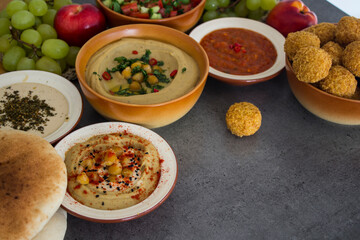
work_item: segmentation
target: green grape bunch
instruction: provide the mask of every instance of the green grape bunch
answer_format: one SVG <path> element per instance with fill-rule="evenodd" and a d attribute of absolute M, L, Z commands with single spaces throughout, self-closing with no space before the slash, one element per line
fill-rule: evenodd
<path fill-rule="evenodd" d="M 52 72 L 60 75 L 70 67 L 74 67 L 77 54 L 80 49 L 80 47 L 70 46 L 64 41 L 57 38 L 57 33 L 53 26 L 54 20 L 58 9 L 66 5 L 72 4 L 72 0 L 13 0 L 7 4 L 4 10 L 0 11 L 0 55 L 2 55 L 1 63 L 6 71 L 27 70 L 39 70 Z"/>
<path fill-rule="evenodd" d="M 262 20 L 267 13 L 269 11 L 277 4 L 279 0 L 206 0 L 204 13 L 202 19 L 204 22 L 218 18 L 227 17 L 239 17 L 248 18 L 256 20 Z"/>

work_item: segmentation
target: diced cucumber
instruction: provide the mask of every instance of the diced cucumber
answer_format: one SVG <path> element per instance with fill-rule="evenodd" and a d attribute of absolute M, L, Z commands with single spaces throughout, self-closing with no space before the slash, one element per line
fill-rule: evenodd
<path fill-rule="evenodd" d="M 121 6 L 124 2 L 124 0 L 116 0 Z"/>
<path fill-rule="evenodd" d="M 110 7 L 112 3 L 112 1 L 110 0 L 105 0 L 101 2 L 105 5 L 105 6 Z"/>
<path fill-rule="evenodd" d="M 151 19 L 162 19 L 162 17 L 160 13 L 153 13 L 150 18 Z"/>
<path fill-rule="evenodd" d="M 140 8 L 140 12 L 143 13 L 148 13 L 149 12 L 149 8 L 141 6 Z"/>
<path fill-rule="evenodd" d="M 158 13 L 160 9 L 160 7 L 159 6 L 155 6 L 151 8 L 150 7 L 150 12 L 153 13 Z"/>

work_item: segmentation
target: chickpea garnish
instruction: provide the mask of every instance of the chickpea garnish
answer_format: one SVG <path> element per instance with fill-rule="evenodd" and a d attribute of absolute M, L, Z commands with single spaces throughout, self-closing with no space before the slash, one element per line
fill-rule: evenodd
<path fill-rule="evenodd" d="M 118 159 L 116 155 L 112 150 L 109 150 L 105 152 L 103 161 L 106 166 L 110 166 L 115 163 Z"/>
<path fill-rule="evenodd" d="M 158 83 L 159 82 L 157 77 L 154 75 L 149 75 L 147 80 L 149 84 L 154 85 Z"/>
<path fill-rule="evenodd" d="M 133 173 L 131 169 L 127 168 L 125 168 L 122 170 L 122 174 L 124 177 L 128 177 L 132 176 Z"/>
<path fill-rule="evenodd" d="M 140 91 L 142 88 L 140 83 L 136 81 L 132 81 L 129 87 L 131 89 L 129 90 L 136 91 Z"/>
<path fill-rule="evenodd" d="M 114 175 L 119 175 L 122 171 L 122 166 L 118 164 L 114 164 L 112 165 L 108 168 L 108 170 L 109 174 Z"/>
<path fill-rule="evenodd" d="M 130 67 L 126 67 L 121 73 L 124 78 L 126 79 L 130 79 L 131 77 L 131 68 Z"/>

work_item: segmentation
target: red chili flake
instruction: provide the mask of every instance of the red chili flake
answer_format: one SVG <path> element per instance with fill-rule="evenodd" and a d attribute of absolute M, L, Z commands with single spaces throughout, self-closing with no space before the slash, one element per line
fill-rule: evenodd
<path fill-rule="evenodd" d="M 160 159 L 159 162 L 162 163 L 164 162 L 164 159 Z"/>
<path fill-rule="evenodd" d="M 241 51 L 244 53 L 248 52 L 244 49 Z"/>
<path fill-rule="evenodd" d="M 159 92 L 159 90 L 155 88 L 154 88 L 153 92 Z"/>
<path fill-rule="evenodd" d="M 234 51 L 237 53 L 241 51 L 241 47 L 239 46 L 234 46 Z"/>
<path fill-rule="evenodd" d="M 109 90 L 109 93 L 112 95 L 116 94 L 113 92 L 114 91 Z"/>
<path fill-rule="evenodd" d="M 85 190 L 82 192 L 85 194 L 89 193 Z"/>
<path fill-rule="evenodd" d="M 74 187 L 74 189 L 78 189 L 82 186 L 79 184 L 78 185 Z"/>
<path fill-rule="evenodd" d="M 110 138 L 108 136 L 104 136 L 103 138 L 104 140 L 108 140 Z"/>
<path fill-rule="evenodd" d="M 149 61 L 149 63 L 152 67 L 153 66 L 157 64 L 157 60 L 155 58 L 151 58 Z"/>
<path fill-rule="evenodd" d="M 138 54 L 138 51 L 134 50 L 133 49 L 132 54 L 136 54 L 134 55 Z"/>
<path fill-rule="evenodd" d="M 231 43 L 229 46 L 230 49 L 233 49 L 234 47 L 233 43 L 232 45 Z"/>
<path fill-rule="evenodd" d="M 170 77 L 173 78 L 176 76 L 178 70 L 174 70 L 170 73 Z"/>
<path fill-rule="evenodd" d="M 241 44 L 237 43 L 234 43 L 234 47 L 241 47 Z"/>
<path fill-rule="evenodd" d="M 109 72 L 105 71 L 102 75 L 103 79 L 106 80 L 110 80 L 112 78 Z"/>

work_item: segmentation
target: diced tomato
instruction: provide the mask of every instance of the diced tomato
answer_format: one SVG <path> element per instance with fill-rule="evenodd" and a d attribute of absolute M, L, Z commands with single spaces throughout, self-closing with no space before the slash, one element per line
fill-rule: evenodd
<path fill-rule="evenodd" d="M 170 13 L 170 17 L 172 17 L 177 16 L 178 12 L 176 11 L 171 11 Z"/>
<path fill-rule="evenodd" d="M 163 4 L 162 0 L 159 0 L 158 2 L 158 6 L 161 8 L 159 9 L 163 8 Z"/>
<path fill-rule="evenodd" d="M 165 8 L 161 8 L 159 11 L 159 12 L 163 18 L 165 18 L 169 17 L 169 16 L 168 12 L 167 14 Z"/>
<path fill-rule="evenodd" d="M 157 60 L 155 58 L 151 58 L 149 61 L 149 63 L 152 67 L 153 66 L 157 64 Z"/>
<path fill-rule="evenodd" d="M 185 5 L 181 5 L 180 4 L 179 9 L 182 9 L 184 13 L 190 11 L 192 8 L 192 4 L 191 3 L 189 4 Z"/>
<path fill-rule="evenodd" d="M 134 12 L 130 12 L 129 16 L 137 18 L 147 19 L 151 18 L 150 17 L 149 13 L 143 13 L 136 11 Z"/>
<path fill-rule="evenodd" d="M 106 80 L 110 80 L 112 78 L 109 72 L 105 71 L 102 75 L 103 79 Z"/>
<path fill-rule="evenodd" d="M 136 2 L 132 2 L 134 3 L 129 3 L 122 6 L 121 5 L 121 9 L 123 13 L 123 14 L 128 15 L 132 12 L 134 12 L 138 11 L 138 6 Z"/>
<path fill-rule="evenodd" d="M 191 4 L 193 8 L 198 5 L 201 1 L 202 0 L 191 0 Z"/>

